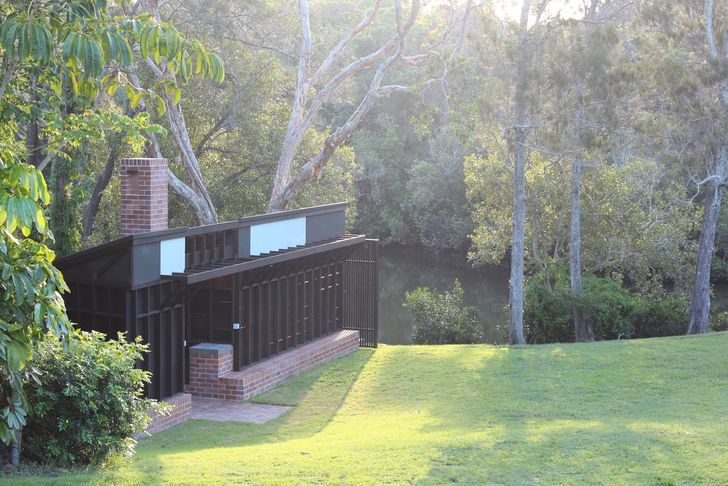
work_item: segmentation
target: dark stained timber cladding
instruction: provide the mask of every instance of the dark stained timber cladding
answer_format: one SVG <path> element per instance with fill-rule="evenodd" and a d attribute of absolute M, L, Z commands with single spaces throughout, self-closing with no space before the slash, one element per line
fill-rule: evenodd
<path fill-rule="evenodd" d="M 238 369 L 340 329 L 343 325 L 343 271 L 346 257 L 352 251 L 350 246 L 241 273 L 237 276 L 239 300 L 240 331 L 232 331 L 230 341 L 233 345 L 234 368 Z"/>
<path fill-rule="evenodd" d="M 343 329 L 360 330 L 360 345 L 364 347 L 376 347 L 378 330 L 378 273 L 377 264 L 378 240 L 366 240 L 363 244 L 357 247 L 347 258 L 344 265 Z"/>
<path fill-rule="evenodd" d="M 332 239 L 344 235 L 345 231 L 345 213 L 343 209 L 339 211 L 315 215 L 307 216 L 306 223 L 306 244 Z"/>
<path fill-rule="evenodd" d="M 136 310 L 135 322 L 128 338 L 132 339 L 140 335 L 149 346 L 149 352 L 145 354 L 141 367 L 152 373 L 151 383 L 146 387 L 146 396 L 156 399 L 163 399 L 183 391 L 186 356 L 184 344 L 184 308 L 177 282 L 168 281 L 133 291 Z"/>

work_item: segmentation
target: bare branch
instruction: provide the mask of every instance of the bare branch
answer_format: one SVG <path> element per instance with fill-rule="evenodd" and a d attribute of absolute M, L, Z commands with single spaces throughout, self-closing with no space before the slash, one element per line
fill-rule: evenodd
<path fill-rule="evenodd" d="M 342 37 L 335 47 L 331 50 L 322 63 L 315 74 L 310 79 L 309 84 L 313 86 L 317 85 L 321 77 L 325 72 L 332 65 L 335 60 L 352 39 L 372 23 L 377 14 L 381 4 L 381 0 L 376 0 L 376 2 L 369 14 L 363 18 L 361 20 L 354 28 Z"/>
<path fill-rule="evenodd" d="M 375 51 L 365 56 L 354 61 L 345 67 L 322 88 L 312 102 L 309 108 L 307 109 L 300 126 L 305 127 L 304 130 L 308 128 L 325 102 L 329 99 L 339 85 L 355 74 L 373 65 L 384 55 L 398 44 L 399 36 L 393 36 L 381 47 Z"/>
<path fill-rule="evenodd" d="M 18 61 L 17 56 L 14 56 L 12 60 L 6 68 L 4 73 L 2 82 L 0 85 L 0 98 L 1 100 L 8 85 L 10 81 L 14 75 L 17 65 Z"/>
<path fill-rule="evenodd" d="M 712 61 L 718 59 L 718 50 L 716 42 L 714 35 L 713 18 L 713 0 L 705 0 L 704 8 L 705 10 L 705 23 L 706 35 Z"/>
<path fill-rule="evenodd" d="M 52 160 L 59 150 L 60 151 L 64 149 L 65 143 L 61 143 L 61 144 L 55 151 L 47 153 L 46 155 L 36 167 L 39 171 L 43 171 L 51 160 Z"/>
<path fill-rule="evenodd" d="M 321 171 L 333 155 L 336 149 L 350 138 L 354 130 L 370 110 L 376 99 L 385 94 L 398 91 L 403 91 L 407 88 L 396 85 L 387 86 L 385 92 L 379 93 L 381 82 L 388 67 L 401 57 L 406 45 L 405 40 L 406 36 L 410 31 L 419 12 L 419 2 L 414 0 L 410 16 L 406 24 L 401 24 L 400 1 L 396 1 L 396 14 L 398 27 L 397 44 L 397 50 L 379 65 L 373 77 L 366 95 L 344 124 L 337 128 L 325 141 L 323 147 L 315 157 L 307 162 L 300 170 L 296 177 L 286 185 L 279 197 L 283 201 L 288 201 L 302 186 L 306 182 L 320 175 Z M 275 202 L 272 197 L 271 206 Z"/>

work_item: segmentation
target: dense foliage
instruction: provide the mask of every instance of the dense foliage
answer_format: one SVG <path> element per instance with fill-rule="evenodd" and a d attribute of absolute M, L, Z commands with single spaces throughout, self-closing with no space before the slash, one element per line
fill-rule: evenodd
<path fill-rule="evenodd" d="M 135 442 L 133 436 L 143 431 L 150 421 L 148 410 L 162 410 L 161 404 L 144 398 L 144 385 L 150 381 L 150 373 L 136 368 L 135 364 L 146 350 L 140 339 L 128 343 L 122 334 L 116 339 L 108 339 L 100 333 L 79 332 L 74 334 L 73 350 L 66 349 L 59 340 L 52 338 L 45 340 L 36 351 L 32 365 L 36 378 L 27 384 L 27 396 L 33 407 L 24 433 L 25 449 L 36 461 L 62 466 L 84 465 L 101 463 L 112 454 L 131 455 Z"/>
<path fill-rule="evenodd" d="M 482 330 L 479 313 L 473 307 L 464 305 L 463 298 L 463 290 L 457 279 L 451 291 L 437 292 L 430 289 L 421 287 L 406 294 L 404 306 L 412 315 L 413 320 L 412 343 L 417 344 L 468 344 L 482 342 Z"/>
<path fill-rule="evenodd" d="M 187 38 L 168 23 L 147 14 L 125 15 L 124 9 L 112 11 L 105 1 L 61 1 L 14 0 L 0 3 L 0 385 L 0 441 L 13 444 L 11 461 L 18 462 L 20 431 L 25 424 L 29 407 L 22 388 L 35 347 L 49 332 L 67 346 L 71 340 L 71 329 L 60 293 L 68 290 L 60 273 L 53 266 L 56 250 L 64 254 L 77 248 L 78 204 L 83 186 L 79 181 L 94 144 L 109 134 L 119 135 L 123 141 L 139 151 L 146 138 L 165 133 L 162 127 L 150 121 L 150 113 L 124 113 L 113 103 L 120 102 L 133 110 L 146 100 L 158 116 L 180 102 L 181 85 L 193 76 L 221 82 L 225 76 L 222 61 L 196 40 Z M 139 60 L 131 46 L 138 47 L 142 56 L 164 64 L 165 77 L 147 89 L 133 82 Z M 46 175 L 51 177 L 51 190 L 46 186 Z"/>
<path fill-rule="evenodd" d="M 31 166 L 25 164 L 10 152 L 0 148 L 0 296 L 0 418 L 0 440 L 7 444 L 15 440 L 16 435 L 26 422 L 28 407 L 23 391 L 26 367 L 31 358 L 35 345 L 48 331 L 59 337 L 68 336 L 71 329 L 60 292 L 67 290 L 63 277 L 52 265 L 54 254 L 46 245 L 50 237 L 42 208 L 51 200 L 42 174 Z"/>
<path fill-rule="evenodd" d="M 582 179 L 582 261 L 588 272 L 618 272 L 630 280 L 634 286 L 649 291 L 667 281 L 673 282 L 682 290 L 689 290 L 692 280 L 691 270 L 694 263 L 695 243 L 692 239 L 699 220 L 699 209 L 685 202 L 688 198 L 687 189 L 659 174 L 659 168 L 653 161 L 634 160 L 628 165 L 609 165 L 596 170 L 585 170 Z M 568 257 L 569 225 L 569 193 L 563 189 L 569 185 L 570 170 L 532 152 L 526 175 L 528 197 L 526 234 L 529 243 L 528 260 L 532 271 L 538 271 L 555 263 L 565 262 Z M 471 254 L 476 261 L 496 263 L 506 258 L 510 243 L 510 172 L 505 161 L 506 155 L 501 149 L 490 153 L 488 157 L 469 156 L 465 162 L 465 181 L 478 225 L 472 235 L 473 247 Z"/>
<path fill-rule="evenodd" d="M 685 334 L 689 307 L 685 297 L 671 295 L 645 296 L 629 291 L 611 277 L 588 276 L 584 278 L 582 294 L 574 295 L 569 286 L 567 273 L 562 270 L 548 269 L 531 277 L 526 288 L 524 324 L 529 343 L 571 342 L 575 340 L 573 308 L 578 308 L 591 323 L 598 339 L 644 338 Z"/>

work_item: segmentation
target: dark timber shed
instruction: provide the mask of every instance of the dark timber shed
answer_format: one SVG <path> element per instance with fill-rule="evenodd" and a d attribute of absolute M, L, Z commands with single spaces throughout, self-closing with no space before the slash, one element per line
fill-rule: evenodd
<path fill-rule="evenodd" d="M 345 232 L 345 203 L 334 204 L 243 218 L 237 221 L 197 227 L 168 229 L 130 234 L 119 239 L 66 257 L 57 262 L 72 292 L 64 296 L 69 317 L 83 329 L 100 331 L 112 336 L 125 331 L 128 337 L 141 336 L 151 346 L 141 366 L 152 372 L 153 378 L 147 392 L 149 397 L 162 399 L 183 391 L 188 375 L 188 350 L 199 342 L 233 344 L 233 367 L 236 371 L 341 329 L 360 330 L 360 346 L 377 345 L 377 241 Z M 126 197 L 122 172 L 122 198 Z M 166 193 L 164 215 L 166 219 Z"/>

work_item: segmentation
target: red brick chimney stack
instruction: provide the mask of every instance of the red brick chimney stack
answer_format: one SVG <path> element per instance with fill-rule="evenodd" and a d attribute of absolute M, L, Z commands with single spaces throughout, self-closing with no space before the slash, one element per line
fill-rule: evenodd
<path fill-rule="evenodd" d="M 120 160 L 121 192 L 121 236 L 127 236 L 133 234 L 160 230 L 168 228 L 168 164 L 165 158 L 131 158 Z"/>

